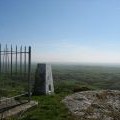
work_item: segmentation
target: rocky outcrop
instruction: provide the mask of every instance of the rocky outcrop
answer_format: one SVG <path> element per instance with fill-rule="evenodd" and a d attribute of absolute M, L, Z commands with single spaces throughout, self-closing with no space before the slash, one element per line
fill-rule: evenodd
<path fill-rule="evenodd" d="M 120 120 L 120 91 L 116 90 L 101 90 L 99 91 L 86 91 L 73 94 L 71 96 L 67 96 L 63 101 L 69 110 L 75 115 L 81 119 L 79 120 Z"/>

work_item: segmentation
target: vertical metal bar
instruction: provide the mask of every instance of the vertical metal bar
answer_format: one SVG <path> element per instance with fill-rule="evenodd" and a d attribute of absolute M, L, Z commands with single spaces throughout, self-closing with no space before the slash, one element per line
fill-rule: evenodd
<path fill-rule="evenodd" d="M 6 79 L 7 81 L 10 76 L 9 75 L 9 53 L 8 48 L 6 43 Z"/>
<path fill-rule="evenodd" d="M 6 44 L 5 51 L 5 73 L 7 73 L 7 46 Z"/>
<path fill-rule="evenodd" d="M 22 45 L 20 48 L 20 75 L 22 75 Z"/>
<path fill-rule="evenodd" d="M 7 46 L 7 54 L 6 52 L 7 56 L 7 71 L 9 75 L 9 64 L 10 66 L 9 61 L 9 50 Z"/>
<path fill-rule="evenodd" d="M 4 86 L 5 91 L 6 89 L 6 81 L 8 81 L 7 68 L 7 45 L 6 43 L 5 54 L 5 73 Z M 7 103 L 6 101 L 5 103 L 5 107 L 7 107 Z M 7 101 L 7 99 L 5 100 Z"/>
<path fill-rule="evenodd" d="M 12 52 L 13 52 L 12 48 L 12 44 L 11 46 L 11 71 L 10 70 L 11 74 L 11 78 L 12 78 L 12 74 L 13 68 L 12 67 L 13 67 L 12 63 L 13 64 Z"/>
<path fill-rule="evenodd" d="M 8 74 L 9 72 L 9 54 L 8 56 Z"/>
<path fill-rule="evenodd" d="M 1 79 L 1 43 L 0 45 L 0 81 Z"/>
<path fill-rule="evenodd" d="M 26 77 L 26 47 L 25 45 L 24 52 L 24 74 Z"/>
<path fill-rule="evenodd" d="M 1 84 L 1 68 L 2 70 L 1 65 L 1 43 L 0 45 L 0 87 L 2 87 Z M 2 96 L 3 95 L 0 95 L 0 100 Z"/>
<path fill-rule="evenodd" d="M 16 46 L 16 60 L 15 69 L 17 75 L 17 44 Z"/>
<path fill-rule="evenodd" d="M 5 50 L 4 48 L 3 55 L 3 69 L 2 70 L 4 75 L 4 71 L 5 65 L 4 66 L 5 62 L 4 60 L 6 59 L 4 59 L 5 55 Z"/>
<path fill-rule="evenodd" d="M 28 94 L 29 98 L 28 100 L 30 103 L 31 97 L 31 79 L 30 81 L 31 77 L 31 47 L 29 45 L 28 58 Z"/>
<path fill-rule="evenodd" d="M 3 55 L 3 76 L 2 85 L 3 83 L 2 90 L 5 86 L 4 85 L 5 80 L 4 82 L 5 78 L 5 50 L 4 48 Z"/>

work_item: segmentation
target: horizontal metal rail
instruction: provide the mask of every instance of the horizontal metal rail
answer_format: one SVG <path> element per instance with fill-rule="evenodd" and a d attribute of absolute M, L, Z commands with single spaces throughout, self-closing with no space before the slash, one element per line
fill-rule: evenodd
<path fill-rule="evenodd" d="M 25 92 L 27 93 L 17 95 L 12 97 L 1 99 L 0 102 L 1 102 L 12 99 L 17 98 L 23 96 L 28 95 L 28 92 Z"/>

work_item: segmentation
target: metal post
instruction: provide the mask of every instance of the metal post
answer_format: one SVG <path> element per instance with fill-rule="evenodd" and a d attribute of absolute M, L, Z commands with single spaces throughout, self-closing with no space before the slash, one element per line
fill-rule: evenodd
<path fill-rule="evenodd" d="M 28 58 L 28 94 L 29 98 L 28 100 L 30 103 L 31 97 L 31 82 L 30 77 L 31 79 L 31 47 L 29 45 Z"/>
<path fill-rule="evenodd" d="M 8 74 L 9 72 L 9 54 L 8 56 Z"/>
<path fill-rule="evenodd" d="M 1 79 L 1 43 L 0 45 L 0 81 Z"/>
<path fill-rule="evenodd" d="M 24 74 L 26 77 L 26 47 L 25 45 L 24 54 Z"/>
<path fill-rule="evenodd" d="M 5 71 L 7 75 L 7 45 L 6 43 L 5 54 Z"/>
<path fill-rule="evenodd" d="M 5 80 L 4 82 L 5 74 L 5 50 L 4 48 L 3 55 L 3 81 L 2 79 L 3 89 L 5 87 L 4 84 Z"/>
<path fill-rule="evenodd" d="M 4 60 L 6 59 L 4 59 L 5 55 L 5 50 L 4 48 L 3 54 L 3 65 L 1 66 L 3 66 L 2 70 L 4 75 L 4 71 L 5 65 L 4 64 L 5 64 Z"/>
<path fill-rule="evenodd" d="M 22 75 L 22 45 L 20 48 L 20 75 Z"/>
<path fill-rule="evenodd" d="M 12 58 L 12 51 L 13 53 L 12 48 L 12 44 L 11 46 L 11 79 L 12 77 L 12 66 L 13 68 L 12 61 L 13 63 Z"/>
<path fill-rule="evenodd" d="M 16 75 L 17 73 L 17 44 L 16 47 L 16 53 L 15 51 L 16 55 L 16 63 L 15 67 Z"/>
<path fill-rule="evenodd" d="M 0 45 L 0 80 L 1 82 L 1 43 Z M 1 87 L 1 83 L 0 82 L 0 87 Z M 1 100 L 1 95 L 0 98 Z"/>

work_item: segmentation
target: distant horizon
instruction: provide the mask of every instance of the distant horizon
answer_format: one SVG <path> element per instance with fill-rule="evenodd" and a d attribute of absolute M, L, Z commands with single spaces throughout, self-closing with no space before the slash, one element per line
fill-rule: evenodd
<path fill-rule="evenodd" d="M 120 63 L 89 63 L 85 62 L 87 63 L 83 62 L 85 63 L 81 62 L 31 62 L 34 64 L 39 64 L 39 63 L 43 64 L 41 63 L 45 64 L 43 63 L 48 64 L 46 63 L 50 64 L 54 64 L 53 65 L 55 64 L 58 65 L 84 65 L 97 66 L 111 66 L 120 67 Z"/>

